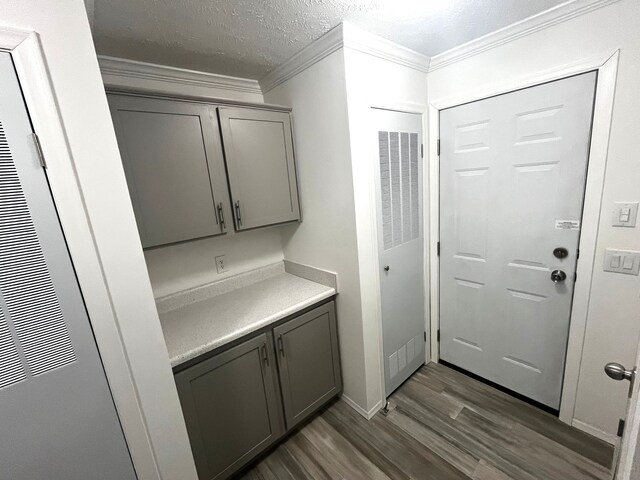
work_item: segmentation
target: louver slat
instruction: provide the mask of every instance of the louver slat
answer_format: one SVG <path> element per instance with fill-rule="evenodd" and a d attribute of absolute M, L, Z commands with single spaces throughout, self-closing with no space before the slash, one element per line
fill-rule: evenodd
<path fill-rule="evenodd" d="M 381 209 L 383 236 L 383 249 L 387 250 L 418 238 L 420 234 L 419 175 L 418 134 L 414 133 L 378 131 L 379 153 Z"/>
<path fill-rule="evenodd" d="M 63 315 L 48 270 L 3 128 L 0 123 L 0 289 L 5 300 L 9 319 L 13 326 L 30 373 L 35 376 L 74 362 L 76 358 Z M 24 367 L 20 365 L 16 345 L 12 344 L 12 339 L 3 317 L 0 323 L 0 388 L 25 378 Z"/>

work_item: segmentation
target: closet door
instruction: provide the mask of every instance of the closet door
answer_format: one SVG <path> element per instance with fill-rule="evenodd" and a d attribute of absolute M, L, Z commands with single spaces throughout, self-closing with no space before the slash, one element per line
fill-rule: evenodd
<path fill-rule="evenodd" d="M 293 151 L 290 118 L 288 113 L 283 112 L 244 108 L 218 107 L 234 215 L 237 230 L 242 230 L 291 221 L 300 220 L 300 214 Z"/>
<path fill-rule="evenodd" d="M 143 247 L 150 247 L 220 234 L 226 231 L 225 219 L 231 215 L 218 127 L 214 107 L 180 101 L 109 94 L 109 101 L 124 168 Z"/>
<path fill-rule="evenodd" d="M 62 479 L 67 480 L 135 480 L 136 476 L 92 330 L 49 186 L 46 172 L 40 165 L 32 139 L 32 127 L 10 55 L 0 51 L 0 478 L 4 480 Z"/>

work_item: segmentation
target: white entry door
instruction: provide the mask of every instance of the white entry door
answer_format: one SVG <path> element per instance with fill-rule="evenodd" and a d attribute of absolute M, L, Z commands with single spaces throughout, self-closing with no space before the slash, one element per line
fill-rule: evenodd
<path fill-rule="evenodd" d="M 559 409 L 576 267 L 591 130 L 596 74 L 588 73 L 444 110 L 440 114 L 440 209 L 440 358 L 554 409 Z"/>
<path fill-rule="evenodd" d="M 424 308 L 422 202 L 421 115 L 374 109 L 377 146 L 378 231 L 383 337 L 383 347 L 386 397 L 388 396 L 425 362 L 425 312 Z"/>

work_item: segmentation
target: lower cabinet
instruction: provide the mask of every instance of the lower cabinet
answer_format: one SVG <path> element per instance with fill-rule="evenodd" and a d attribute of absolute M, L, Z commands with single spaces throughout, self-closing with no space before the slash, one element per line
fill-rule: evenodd
<path fill-rule="evenodd" d="M 329 302 L 261 333 L 232 348 L 177 373 L 175 379 L 200 480 L 220 480 L 228 478 L 329 400 L 340 393 L 342 389 L 334 302 Z"/>
<path fill-rule="evenodd" d="M 322 306 L 291 320 L 273 329 L 278 348 L 278 368 L 287 429 L 290 429 L 340 392 L 342 387 L 339 361 L 334 302 Z"/>
<path fill-rule="evenodd" d="M 279 394 L 277 390 L 276 371 L 271 335 L 265 333 L 177 374 L 175 378 L 199 478 L 204 480 L 227 478 L 278 438 L 284 431 Z"/>

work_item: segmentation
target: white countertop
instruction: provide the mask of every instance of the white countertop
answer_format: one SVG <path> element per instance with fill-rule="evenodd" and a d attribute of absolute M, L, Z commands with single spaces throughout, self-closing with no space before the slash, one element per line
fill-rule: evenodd
<path fill-rule="evenodd" d="M 176 366 L 248 334 L 258 330 L 289 315 L 330 297 L 336 294 L 336 289 L 281 271 L 274 271 L 273 274 L 254 283 L 168 310 L 159 307 L 160 319 L 172 367 Z"/>

